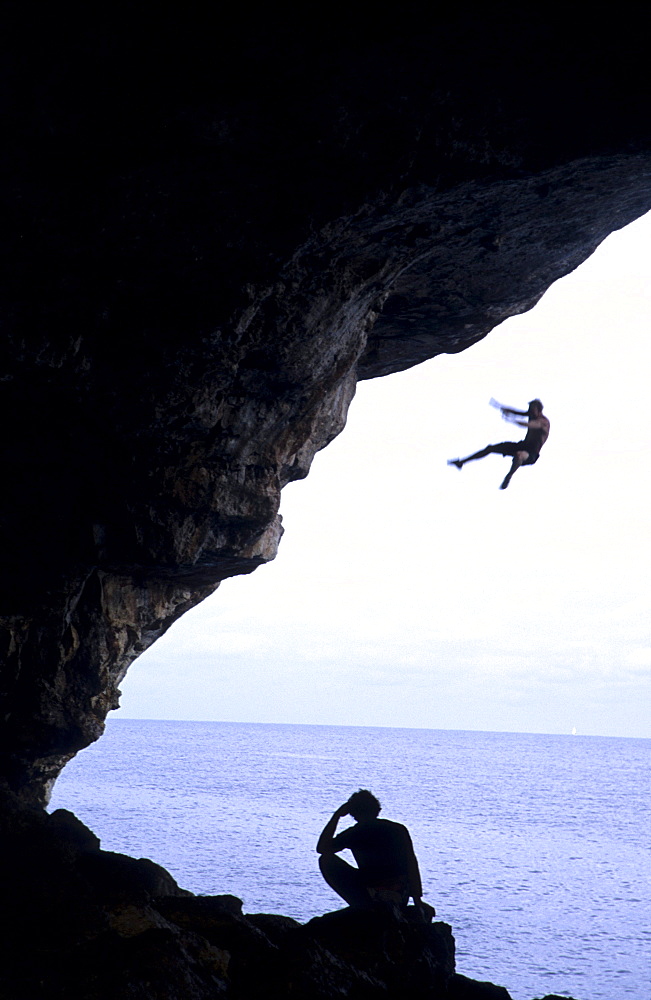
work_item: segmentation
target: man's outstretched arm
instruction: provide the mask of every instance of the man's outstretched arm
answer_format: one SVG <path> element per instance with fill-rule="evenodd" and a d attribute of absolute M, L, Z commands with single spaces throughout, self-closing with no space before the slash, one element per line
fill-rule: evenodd
<path fill-rule="evenodd" d="M 523 425 L 522 421 L 516 418 L 523 417 L 528 417 L 528 411 L 517 410 L 515 409 L 502 406 L 500 410 L 502 416 L 506 421 L 520 425 Z M 524 426 L 527 426 L 525 421 Z"/>
<path fill-rule="evenodd" d="M 333 844 L 335 834 L 338 822 L 341 818 L 349 813 L 348 803 L 345 803 L 337 809 L 326 825 L 321 833 L 316 846 L 316 851 L 321 854 L 334 853 Z"/>
<path fill-rule="evenodd" d="M 500 410 L 502 416 L 506 419 L 510 419 L 510 415 L 519 416 L 528 416 L 528 410 L 521 410 L 508 407 L 500 403 L 495 399 L 491 397 L 490 405 Z"/>

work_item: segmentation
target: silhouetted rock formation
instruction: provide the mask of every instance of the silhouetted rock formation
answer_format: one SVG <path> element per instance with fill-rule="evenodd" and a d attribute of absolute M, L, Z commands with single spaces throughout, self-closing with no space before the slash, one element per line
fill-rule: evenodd
<path fill-rule="evenodd" d="M 44 804 L 52 781 L 70 756 L 100 736 L 128 664 L 178 617 L 230 575 L 249 572 L 273 557 L 282 531 L 277 514 L 281 486 L 308 473 L 313 454 L 342 430 L 357 380 L 395 372 L 439 353 L 461 351 L 506 317 L 531 307 L 552 281 L 576 267 L 606 235 L 651 208 L 645 11 L 572 21 L 565 8 L 458 4 L 433 12 L 330 5 L 314 27 L 311 7 L 285 18 L 276 5 L 245 6 L 239 23 L 209 20 L 165 4 L 140 19 L 135 6 L 90 5 L 76 18 L 57 5 L 9 3 L 2 5 L 3 79 L 15 103 L 3 103 L 3 194 L 7 203 L 2 278 L 2 444 L 0 774 L 25 803 Z M 122 956 L 161 982 L 166 978 L 156 942 L 166 940 L 187 958 L 190 979 L 204 939 L 187 938 L 156 909 L 145 937 L 108 934 Z M 46 878 L 39 913 L 54 935 L 83 915 L 69 912 L 70 892 Z"/>
<path fill-rule="evenodd" d="M 306 1000 L 329 1000 L 336 997 L 429 1000 L 508 1000 L 508 991 L 456 975 L 452 931 L 446 923 L 423 924 L 383 908 L 367 913 L 344 909 L 302 924 L 285 916 L 242 913 L 242 902 L 233 896 L 196 897 L 180 889 L 168 872 L 149 861 L 101 851 L 98 839 L 73 814 L 61 809 L 50 816 L 37 809 L 27 809 L 11 793 L 1 796 L 0 829 L 3 847 L 0 865 L 4 898 L 10 900 L 3 930 L 0 966 L 0 995 L 7 1000 L 49 1000 L 57 996 L 86 1000 L 121 1000 L 134 997 L 171 1000 L 246 1000 L 260 996 Z"/>

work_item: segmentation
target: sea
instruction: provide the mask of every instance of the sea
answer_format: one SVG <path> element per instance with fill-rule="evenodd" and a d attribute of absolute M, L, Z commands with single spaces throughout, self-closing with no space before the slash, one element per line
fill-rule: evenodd
<path fill-rule="evenodd" d="M 437 918 L 451 924 L 456 942 L 457 972 L 506 987 L 514 1000 L 532 1000 L 550 994 L 582 1000 L 651 1000 L 650 803 L 651 739 L 390 728 L 109 719 L 104 737 L 69 763 L 56 784 L 49 809 L 68 808 L 99 835 L 104 849 L 152 859 L 169 870 L 181 886 L 198 894 L 234 894 L 243 900 L 245 913 L 285 913 L 301 922 L 344 905 L 320 877 L 314 844 L 335 808 L 360 787 L 370 788 L 382 802 L 382 816 L 408 825 L 420 864 L 425 899 L 436 907 Z"/>

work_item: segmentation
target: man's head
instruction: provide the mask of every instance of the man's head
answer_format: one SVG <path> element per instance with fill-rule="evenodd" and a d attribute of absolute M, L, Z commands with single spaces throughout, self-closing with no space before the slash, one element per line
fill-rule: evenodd
<path fill-rule="evenodd" d="M 543 404 L 539 399 L 535 399 L 529 402 L 528 411 L 529 415 L 534 417 L 542 415 L 543 410 Z"/>
<path fill-rule="evenodd" d="M 357 822 L 376 818 L 380 811 L 381 805 L 378 799 L 369 791 L 365 789 L 360 789 L 351 796 L 348 801 L 349 813 Z"/>

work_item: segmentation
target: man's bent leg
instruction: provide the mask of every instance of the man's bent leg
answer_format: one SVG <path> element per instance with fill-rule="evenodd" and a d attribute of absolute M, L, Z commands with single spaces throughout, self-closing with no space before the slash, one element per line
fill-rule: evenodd
<path fill-rule="evenodd" d="M 368 908 L 372 902 L 367 889 L 363 884 L 358 870 L 334 854 L 327 854 L 319 856 L 319 866 L 324 879 L 333 890 L 351 906 Z"/>
<path fill-rule="evenodd" d="M 511 468 L 500 486 L 500 489 L 507 489 L 512 477 L 519 467 L 528 459 L 529 455 L 528 451 L 517 451 L 514 457 Z"/>

